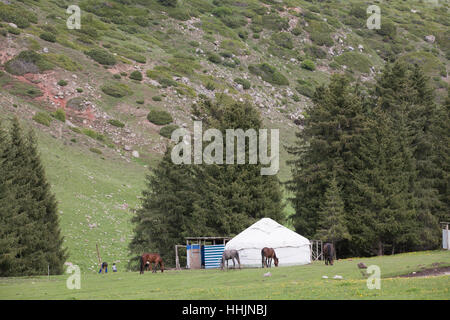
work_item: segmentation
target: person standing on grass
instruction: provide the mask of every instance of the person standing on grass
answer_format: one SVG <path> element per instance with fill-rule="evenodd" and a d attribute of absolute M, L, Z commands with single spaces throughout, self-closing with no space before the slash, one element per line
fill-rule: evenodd
<path fill-rule="evenodd" d="M 113 272 L 117 272 L 116 264 L 114 262 L 112 268 Z"/>
<path fill-rule="evenodd" d="M 99 273 L 102 273 L 103 270 L 106 274 L 107 273 L 107 269 L 108 265 L 107 262 L 103 262 L 99 271 Z"/>

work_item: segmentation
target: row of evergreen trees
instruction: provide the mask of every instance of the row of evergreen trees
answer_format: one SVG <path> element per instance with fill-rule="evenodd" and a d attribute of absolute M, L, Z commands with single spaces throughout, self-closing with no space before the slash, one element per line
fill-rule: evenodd
<path fill-rule="evenodd" d="M 261 164 L 220 165 L 216 164 L 204 164 L 196 165 L 174 164 L 171 159 L 171 149 L 169 148 L 161 162 L 153 169 L 148 177 L 147 189 L 143 193 L 143 205 L 132 220 L 135 224 L 134 237 L 129 246 L 132 253 L 140 255 L 144 252 L 153 251 L 159 252 L 167 263 L 174 265 L 174 245 L 186 243 L 184 237 L 207 236 L 229 236 L 240 232 L 251 224 L 264 217 L 269 217 L 280 222 L 284 221 L 281 189 L 277 176 L 262 176 L 260 172 Z M 252 128 L 258 131 L 262 124 L 259 113 L 250 103 L 231 101 L 227 99 L 220 99 L 213 102 L 206 99 L 194 107 L 193 114 L 196 119 L 202 121 L 203 129 L 214 128 L 222 132 L 225 140 L 225 129 L 247 129 Z"/>
<path fill-rule="evenodd" d="M 341 255 L 355 256 L 391 253 L 436 248 L 440 241 L 439 221 L 448 221 L 450 209 L 449 168 L 450 97 L 442 105 L 436 104 L 427 78 L 419 67 L 395 63 L 387 65 L 373 87 L 368 89 L 358 85 L 352 86 L 344 76 L 333 76 L 329 85 L 318 88 L 313 98 L 314 106 L 308 109 L 303 130 L 297 134 L 297 143 L 288 150 L 293 156 L 291 163 L 293 178 L 286 184 L 293 195 L 291 200 L 295 209 L 293 220 L 297 232 L 309 238 L 335 242 Z"/>
<path fill-rule="evenodd" d="M 292 156 L 292 180 L 286 184 L 293 196 L 291 200 L 295 209 L 292 219 L 297 232 L 311 239 L 320 239 L 336 243 L 340 256 L 382 254 L 436 248 L 440 241 L 439 221 L 448 221 L 450 204 L 449 197 L 449 99 L 442 105 L 436 104 L 428 80 L 419 67 L 396 63 L 388 65 L 373 87 L 351 85 L 345 76 L 333 75 L 330 85 L 317 88 L 313 99 L 314 105 L 307 110 L 304 128 L 298 135 L 297 143 L 288 149 Z M 150 170 L 147 189 L 143 193 L 143 206 L 132 220 L 136 225 L 134 238 L 130 244 L 130 252 L 138 254 L 147 251 L 159 251 L 167 261 L 173 262 L 174 245 L 183 243 L 186 236 L 224 236 L 238 233 L 259 218 L 270 217 L 280 222 L 284 221 L 282 198 L 279 181 L 274 176 L 260 176 L 260 165 L 177 165 L 172 162 L 169 149 L 158 166 Z M 250 103 L 230 103 L 205 101 L 193 109 L 194 116 L 203 122 L 204 128 L 216 128 L 224 132 L 226 128 L 261 129 L 261 119 Z"/>
<path fill-rule="evenodd" d="M 63 266 L 67 255 L 65 249 L 62 249 L 63 239 L 60 233 L 57 211 L 57 203 L 50 191 L 50 186 L 46 180 L 45 173 L 38 154 L 35 137 L 32 131 L 25 135 L 16 117 L 14 118 L 8 132 L 0 126 L 0 276 L 17 276 L 32 275 L 52 274 L 62 274 Z"/>

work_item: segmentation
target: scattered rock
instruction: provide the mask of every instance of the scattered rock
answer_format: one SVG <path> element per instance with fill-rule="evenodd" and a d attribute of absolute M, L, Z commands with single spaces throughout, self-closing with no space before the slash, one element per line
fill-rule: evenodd
<path fill-rule="evenodd" d="M 269 272 L 267 273 L 266 273 L 262 276 L 266 277 L 270 277 L 271 275 L 271 273 Z"/>
<path fill-rule="evenodd" d="M 424 37 L 426 41 L 430 43 L 434 43 L 435 41 L 435 36 L 433 35 L 428 35 Z"/>
<path fill-rule="evenodd" d="M 132 150 L 131 146 L 125 145 L 124 148 L 125 151 L 132 151 Z"/>
<path fill-rule="evenodd" d="M 335 279 L 340 279 L 338 280 L 343 279 L 343 277 L 339 275 L 336 275 L 332 278 Z"/>
<path fill-rule="evenodd" d="M 135 150 L 132 152 L 132 156 L 136 158 L 139 158 L 139 152 Z"/>

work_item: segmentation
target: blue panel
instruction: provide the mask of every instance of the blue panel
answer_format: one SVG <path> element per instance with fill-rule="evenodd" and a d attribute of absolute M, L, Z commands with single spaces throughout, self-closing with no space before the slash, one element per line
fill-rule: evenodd
<path fill-rule="evenodd" d="M 205 245 L 204 248 L 204 254 L 205 268 L 219 268 L 221 259 L 225 246 L 226 245 Z"/>

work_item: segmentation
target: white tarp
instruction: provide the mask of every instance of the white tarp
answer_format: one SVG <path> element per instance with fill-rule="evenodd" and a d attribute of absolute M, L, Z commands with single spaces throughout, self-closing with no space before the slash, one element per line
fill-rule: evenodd
<path fill-rule="evenodd" d="M 279 266 L 300 265 L 308 264 L 311 262 L 310 249 L 310 241 L 304 237 L 285 227 L 270 218 L 263 218 L 246 229 L 229 241 L 225 246 L 225 250 L 234 249 L 238 250 L 242 267 L 262 267 L 261 249 L 265 247 L 273 248 L 279 261 Z M 272 267 L 275 265 L 272 261 Z"/>

